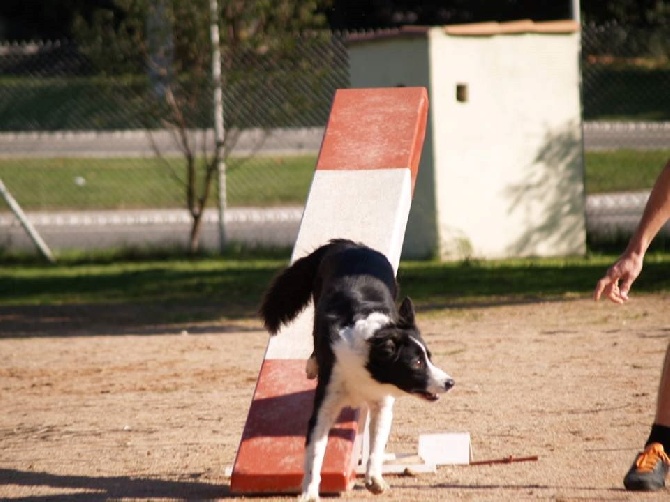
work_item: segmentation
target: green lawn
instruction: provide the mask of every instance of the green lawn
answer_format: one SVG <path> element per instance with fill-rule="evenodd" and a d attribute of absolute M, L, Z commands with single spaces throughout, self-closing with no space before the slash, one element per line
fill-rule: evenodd
<path fill-rule="evenodd" d="M 171 158 L 164 161 L 155 158 L 109 159 L 93 158 L 22 158 L 18 159 L 0 159 L 0 178 L 25 210 L 110 209 L 173 208 L 184 207 L 185 195 L 184 183 L 180 178 L 184 170 L 180 158 Z M 262 206 L 304 204 L 316 161 L 314 156 L 258 157 L 246 159 L 228 159 L 228 202 L 230 206 Z M 585 185 L 587 194 L 620 191 L 642 190 L 650 188 L 662 166 L 670 156 L 670 150 L 644 151 L 619 150 L 586 153 Z M 215 206 L 217 190 L 210 199 L 210 205 Z"/>
<path fill-rule="evenodd" d="M 179 312 L 179 305 L 218 305 L 222 316 L 254 316 L 262 293 L 275 273 L 287 264 L 288 252 L 285 256 L 247 257 L 230 255 L 222 258 L 181 259 L 177 258 L 132 260 L 117 257 L 102 261 L 63 260 L 56 266 L 14 262 L 0 267 L 0 306 L 26 305 L 143 303 L 148 304 L 171 304 Z M 411 296 L 419 308 L 429 310 L 472 303 L 484 303 L 494 301 L 524 301 L 532 299 L 558 299 L 589 295 L 597 280 L 615 259 L 614 255 L 583 258 L 517 260 L 447 263 L 432 261 L 402 261 L 399 271 L 401 294 Z M 645 265 L 645 271 L 636 284 L 635 292 L 670 291 L 670 276 L 666 273 L 670 264 L 670 254 L 651 254 Z"/>
<path fill-rule="evenodd" d="M 648 67 L 622 64 L 594 64 L 584 63 L 582 71 L 584 120 L 670 121 L 670 94 L 667 90 L 670 85 L 670 68 L 667 63 L 661 66 Z"/>
<path fill-rule="evenodd" d="M 661 169 L 670 158 L 670 150 L 650 150 L 646 151 L 626 150 L 615 150 L 617 151 L 585 152 L 585 190 L 587 194 L 627 191 L 634 191 L 648 189 L 653 185 Z"/>
<path fill-rule="evenodd" d="M 171 158 L 164 160 L 153 158 L 135 158 L 129 159 L 109 158 L 22 158 L 18 159 L 0 159 L 0 178 L 25 210 L 108 209 L 174 208 L 184 206 L 186 200 L 184 178 L 185 169 L 181 158 Z M 230 159 L 227 163 L 228 202 L 232 206 L 270 205 L 285 205 L 305 202 L 315 163 L 314 156 L 297 156 L 293 157 L 258 157 L 247 159 Z M 213 182 L 214 196 L 210 197 L 210 205 L 215 206 L 217 184 Z"/>

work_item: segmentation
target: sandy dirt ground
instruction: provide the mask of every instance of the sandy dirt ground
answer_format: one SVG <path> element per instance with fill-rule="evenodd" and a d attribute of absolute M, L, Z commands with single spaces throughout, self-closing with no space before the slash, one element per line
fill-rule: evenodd
<path fill-rule="evenodd" d="M 2 309 L 0 315 L 0 499 L 16 501 L 113 500 L 234 500 L 225 471 L 233 462 L 268 337 L 257 320 L 143 326 L 140 311 L 115 308 Z M 622 478 L 645 440 L 652 420 L 661 365 L 670 334 L 667 321 L 668 295 L 638 296 L 624 307 L 577 298 L 540 302 L 490 304 L 419 312 L 419 323 L 436 361 L 456 379 L 456 387 L 435 404 L 408 397 L 398 402 L 388 451 L 399 453 L 415 453 L 419 433 L 467 431 L 471 434 L 474 460 L 538 455 L 538 461 L 479 466 L 443 466 L 434 474 L 387 477 L 392 490 L 377 497 L 367 492 L 359 481 L 341 500 L 414 501 L 470 500 L 475 501 L 539 500 L 568 501 L 669 500 L 670 489 L 654 494 L 630 494 L 623 490 Z M 292 496 L 270 500 L 294 500 Z"/>

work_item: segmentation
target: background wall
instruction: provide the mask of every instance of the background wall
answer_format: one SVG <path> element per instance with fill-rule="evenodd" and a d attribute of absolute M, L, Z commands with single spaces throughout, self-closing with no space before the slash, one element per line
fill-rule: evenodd
<path fill-rule="evenodd" d="M 520 33 L 485 36 L 453 36 L 438 27 L 430 30 L 431 83 L 434 112 L 434 149 L 440 254 L 446 258 L 582 254 L 585 250 L 583 172 L 579 80 L 579 34 Z M 456 86 L 460 83 L 467 86 L 467 102 L 456 100 Z"/>
<path fill-rule="evenodd" d="M 349 56 L 351 87 L 383 87 L 399 85 L 427 87 L 429 94 L 429 115 L 425 140 L 403 247 L 403 257 L 427 257 L 435 254 L 437 239 L 437 218 L 435 197 L 432 118 L 433 108 L 431 92 L 429 84 L 430 71 L 428 55 L 428 40 L 425 33 L 416 36 L 368 40 L 354 40 L 349 46 Z"/>
<path fill-rule="evenodd" d="M 430 99 L 429 124 L 405 247 L 405 257 L 425 256 L 437 252 L 443 259 L 489 258 L 583 254 L 585 250 L 583 167 L 579 73 L 579 33 L 562 34 L 527 33 L 459 36 L 446 33 L 443 27 L 435 27 L 424 31 L 355 39 L 349 48 L 352 87 L 419 85 L 428 86 Z M 468 97 L 463 102 L 457 100 L 456 89 L 461 83 Z"/>

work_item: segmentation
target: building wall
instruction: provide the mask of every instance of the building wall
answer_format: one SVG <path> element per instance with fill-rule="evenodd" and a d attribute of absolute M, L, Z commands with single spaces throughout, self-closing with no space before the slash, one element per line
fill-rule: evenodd
<path fill-rule="evenodd" d="M 403 250 L 403 258 L 419 258 L 434 255 L 447 259 L 577 255 L 585 253 L 585 219 L 578 32 L 550 33 L 527 32 L 485 35 L 450 35 L 440 26 L 412 36 L 382 36 L 349 44 L 351 87 L 424 86 L 428 88 L 430 103 L 426 138 Z M 460 103 L 455 96 L 458 84 L 465 84 L 467 100 Z"/>
<path fill-rule="evenodd" d="M 424 145 L 411 208 L 406 229 L 402 255 L 405 258 L 425 258 L 435 255 L 437 248 L 437 213 L 435 195 L 435 181 L 432 136 L 432 99 L 429 84 L 428 40 L 425 36 L 408 38 L 390 38 L 352 44 L 349 49 L 351 86 L 358 88 L 399 86 L 419 86 L 428 88 L 429 96 L 429 115 Z"/>
<path fill-rule="evenodd" d="M 429 33 L 433 129 L 434 167 L 440 256 L 445 259 L 472 257 L 492 258 L 581 254 L 585 252 L 583 169 L 579 83 L 579 33 L 559 34 L 522 33 L 487 36 L 448 36 L 442 28 L 432 28 Z M 456 86 L 460 83 L 467 85 L 467 102 L 456 100 Z"/>

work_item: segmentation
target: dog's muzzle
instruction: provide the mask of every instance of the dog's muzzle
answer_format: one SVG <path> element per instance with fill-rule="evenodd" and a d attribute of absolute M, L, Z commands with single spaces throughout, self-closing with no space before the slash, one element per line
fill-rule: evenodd
<path fill-rule="evenodd" d="M 440 387 L 434 386 L 427 391 L 416 391 L 412 393 L 416 395 L 427 401 L 433 402 L 439 400 L 439 393 L 443 393 L 449 391 L 455 384 L 455 380 L 449 378 L 440 383 Z"/>

